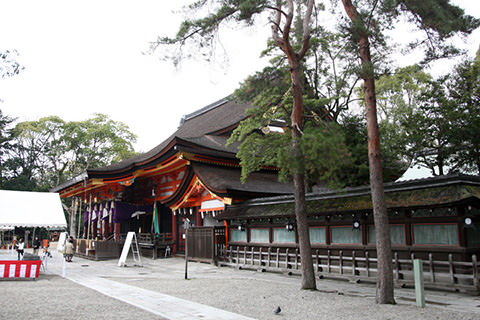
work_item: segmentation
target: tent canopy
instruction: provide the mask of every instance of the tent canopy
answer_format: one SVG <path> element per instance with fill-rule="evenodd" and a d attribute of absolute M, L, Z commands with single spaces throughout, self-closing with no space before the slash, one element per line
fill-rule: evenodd
<path fill-rule="evenodd" d="M 59 194 L 57 193 L 35 192 L 0 190 L 0 228 L 17 227 L 39 227 L 62 228 L 66 228 L 66 222 Z"/>

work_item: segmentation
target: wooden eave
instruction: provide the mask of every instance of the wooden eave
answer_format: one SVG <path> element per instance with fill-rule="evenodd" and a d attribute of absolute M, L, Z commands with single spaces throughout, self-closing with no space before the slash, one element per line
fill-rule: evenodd
<path fill-rule="evenodd" d="M 133 183 L 133 179 L 149 176 L 155 176 L 168 173 L 177 170 L 182 167 L 188 165 L 188 160 L 185 160 L 183 155 L 180 151 L 175 155 L 169 158 L 162 163 L 159 163 L 151 167 L 140 169 L 128 174 L 121 175 L 121 176 L 101 178 L 90 178 L 86 181 L 88 186 L 84 187 L 84 182 L 80 182 L 60 192 L 61 197 L 65 198 L 87 194 L 100 187 L 118 183 L 127 186 Z"/>
<path fill-rule="evenodd" d="M 184 176 L 180 184 L 176 189 L 173 194 L 161 200 L 161 203 L 170 206 L 181 198 L 191 184 L 194 179 L 195 176 L 192 169 L 188 166 L 187 165 L 186 170 Z"/>
<path fill-rule="evenodd" d="M 166 159 L 170 159 L 174 155 L 178 153 L 175 149 L 175 146 L 177 143 L 176 139 L 172 139 L 172 140 L 164 149 L 148 159 L 132 163 L 127 166 L 120 168 L 107 171 L 95 170 L 87 170 L 89 177 L 109 177 L 107 176 L 115 177 L 123 175 L 127 175 L 140 170 L 146 170 L 164 162 Z"/>

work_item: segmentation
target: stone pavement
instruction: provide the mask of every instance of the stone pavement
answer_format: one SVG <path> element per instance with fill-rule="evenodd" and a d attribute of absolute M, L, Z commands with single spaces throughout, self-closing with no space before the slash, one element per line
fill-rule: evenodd
<path fill-rule="evenodd" d="M 117 260 L 99 261 L 92 261 L 76 257 L 74 259 L 76 263 L 68 263 L 63 260 L 61 253 L 52 250 L 52 258 L 46 259 L 46 267 L 44 271 L 48 274 L 56 274 L 108 296 L 132 305 L 167 319 L 176 319 L 180 320 L 187 319 L 246 320 L 253 319 L 247 317 L 202 304 L 178 298 L 157 292 L 143 289 L 138 287 L 117 282 L 106 278 L 114 276 L 125 278 L 133 278 L 137 276 L 139 271 L 151 270 L 155 268 L 155 263 L 146 257 L 141 260 L 147 265 L 140 267 L 128 267 L 129 262 L 134 263 L 129 259 L 127 262 L 127 267 L 118 267 Z"/>
<path fill-rule="evenodd" d="M 62 276 L 65 272 L 65 278 L 113 298 L 127 303 L 159 316 L 164 319 L 252 319 L 240 314 L 227 311 L 201 303 L 174 297 L 155 290 L 157 286 L 164 285 L 169 281 L 175 283 L 184 283 L 185 261 L 181 258 L 173 258 L 153 260 L 148 258 L 142 258 L 142 267 L 133 266 L 133 261 L 128 258 L 126 267 L 117 267 L 117 260 L 97 261 L 92 261 L 74 257 L 73 263 L 64 263 L 61 253 L 52 251 L 54 257 L 47 259 L 46 270 L 41 269 L 40 278 L 43 273 Z M 227 268 L 221 268 L 208 264 L 189 262 L 188 267 L 188 275 L 190 279 L 204 280 L 211 284 L 214 292 L 213 283 L 222 282 L 222 279 L 245 281 L 256 281 L 261 280 L 260 284 L 270 283 L 276 286 L 287 285 L 291 287 L 299 286 L 299 278 L 295 276 L 288 276 L 281 274 L 265 273 Z M 449 312 L 469 312 L 467 319 L 475 319 L 470 314 L 477 314 L 480 319 L 480 297 L 448 292 L 431 291 L 426 290 L 426 301 L 427 307 L 439 308 Z M 333 297 L 338 295 L 356 298 L 370 298 L 370 302 L 375 296 L 375 286 L 370 284 L 356 284 L 340 281 L 322 279 L 317 281 L 320 292 L 329 293 Z M 395 288 L 395 295 L 397 303 L 411 307 L 415 305 L 415 290 Z M 0 259 L 6 258 L 15 259 L 10 253 L 0 250 Z M 146 284 L 146 289 L 138 286 L 143 280 Z M 254 299 L 258 299 L 254 293 L 250 293 Z M 239 295 L 248 293 L 232 292 Z M 395 312 L 402 310 L 397 308 Z"/>

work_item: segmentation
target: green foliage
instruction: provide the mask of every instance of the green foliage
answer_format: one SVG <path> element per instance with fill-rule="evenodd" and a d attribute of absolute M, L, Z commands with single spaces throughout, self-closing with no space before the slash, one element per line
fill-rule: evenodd
<path fill-rule="evenodd" d="M 431 88 L 422 94 L 419 101 L 418 110 L 413 110 L 405 118 L 403 125 L 406 129 L 407 135 L 406 139 L 407 145 L 407 153 L 411 158 L 415 158 L 417 163 L 421 163 L 430 168 L 434 175 L 442 175 L 446 173 L 445 168 L 449 163 L 449 156 L 452 151 L 451 136 L 451 132 L 450 128 L 454 125 L 452 105 L 448 102 L 443 84 L 446 79 L 440 79 L 431 82 Z M 438 172 L 434 169 L 438 166 Z"/>
<path fill-rule="evenodd" d="M 14 120 L 10 117 L 6 115 L 0 110 L 0 188 L 4 189 L 4 179 L 3 175 L 5 164 L 4 164 L 6 156 L 12 148 L 11 139 L 12 141 L 12 136 L 10 126 Z"/>
<path fill-rule="evenodd" d="M 342 185 L 339 179 L 342 168 L 348 166 L 349 160 L 349 153 L 344 142 L 344 137 L 338 125 L 333 122 L 325 121 L 325 109 L 322 100 L 305 97 L 303 133 L 299 142 L 303 157 L 299 159 L 292 154 L 292 137 L 289 126 L 293 101 L 290 91 L 286 85 L 287 77 L 283 77 L 286 73 L 274 72 L 268 67 L 265 74 L 259 73 L 251 77 L 236 92 L 236 96 L 243 99 L 253 99 L 253 108 L 247 110 L 249 117 L 236 128 L 229 139 L 229 143 L 241 142 L 237 155 L 241 162 L 242 170 L 242 181 L 245 182 L 249 174 L 267 167 L 275 167 L 280 169 L 279 176 L 280 181 L 289 181 L 295 171 L 304 173 L 310 187 L 316 184 L 328 184 L 332 187 L 338 187 Z M 275 128 L 282 127 L 285 132 L 271 131 Z"/>
<path fill-rule="evenodd" d="M 413 133 L 407 131 L 410 124 L 408 118 L 410 114 L 418 112 L 418 106 L 423 96 L 432 90 L 431 83 L 432 77 L 424 72 L 420 66 L 414 65 L 398 69 L 392 74 L 381 76 L 375 83 L 377 98 L 377 107 L 380 120 L 379 124 L 382 149 L 383 161 L 387 163 L 394 163 L 400 161 L 410 162 L 415 155 L 415 152 L 406 153 L 407 136 Z M 412 124 L 414 131 L 417 124 Z"/>
<path fill-rule="evenodd" d="M 426 48 L 425 57 L 423 63 L 427 63 L 433 60 L 454 56 L 462 53 L 459 49 L 449 44 L 444 41 L 459 33 L 463 35 L 467 35 L 480 26 L 480 20 L 468 15 L 465 15 L 464 10 L 454 5 L 450 4 L 450 0 L 424 0 L 420 1 L 412 0 L 396 0 L 397 4 L 398 12 L 403 12 L 409 21 L 425 33 L 425 38 L 410 43 L 410 48 L 415 48 L 420 46 Z"/>
<path fill-rule="evenodd" d="M 409 51 L 418 48 L 423 49 L 425 54 L 422 64 L 427 64 L 435 60 L 460 55 L 462 51 L 446 41 L 456 35 L 467 35 L 480 26 L 480 20 L 465 14 L 463 9 L 451 4 L 449 0 L 386 0 L 382 1 L 374 0 L 358 0 L 353 2 L 358 11 L 359 20 L 352 22 L 338 24 L 341 32 L 345 34 L 348 41 L 354 51 L 359 50 L 354 46 L 362 36 L 367 35 L 370 42 L 370 49 L 372 53 L 373 70 L 369 67 L 360 69 L 358 74 L 377 74 L 382 67 L 378 63 L 384 60 L 387 40 L 385 31 L 394 29 L 399 22 L 407 20 L 412 25 L 416 26 L 418 30 L 423 31 L 423 37 L 412 39 L 405 50 Z"/>
<path fill-rule="evenodd" d="M 352 186 L 367 185 L 369 182 L 368 148 L 368 140 L 366 126 L 366 122 L 364 117 L 352 115 L 346 115 L 342 117 L 341 124 L 343 133 L 345 138 L 345 142 L 350 154 L 350 165 L 343 167 L 340 179 L 348 186 Z"/>
<path fill-rule="evenodd" d="M 446 92 L 443 83 L 447 80 L 441 79 L 436 81 L 418 65 L 414 65 L 396 70 L 394 74 L 381 76 L 376 82 L 377 104 L 379 110 L 380 120 L 379 126 L 381 135 L 382 153 L 385 168 L 391 166 L 397 167 L 403 163 L 409 163 L 415 159 L 416 163 L 422 164 L 430 169 L 434 175 L 447 173 L 443 171 L 449 163 L 452 150 L 450 127 L 453 125 L 454 117 L 452 106 L 446 98 Z"/>
<path fill-rule="evenodd" d="M 358 115 L 344 115 L 341 120 L 341 126 L 347 149 L 350 156 L 350 161 L 342 169 L 340 175 L 340 179 L 346 186 L 355 186 L 368 185 L 369 181 L 368 139 L 365 117 Z M 395 131 L 386 130 L 382 125 L 387 123 L 383 121 L 380 125 L 382 150 L 382 161 L 383 181 L 388 182 L 395 181 L 404 171 L 409 163 L 399 160 L 399 154 L 404 154 L 404 145 L 392 146 L 402 149 L 401 153 L 391 147 L 386 141 L 388 141 L 387 134 L 395 135 Z"/>
<path fill-rule="evenodd" d="M 345 186 L 345 182 L 341 179 L 344 168 L 352 166 L 351 160 L 351 156 L 345 142 L 345 138 L 341 129 L 336 123 L 322 121 L 320 122 L 310 122 L 305 125 L 304 132 L 301 138 L 300 144 L 304 158 L 303 164 L 307 179 L 310 183 L 315 184 L 327 183 L 330 188 L 339 188 Z"/>
<path fill-rule="evenodd" d="M 414 0 L 398 0 L 398 4 L 400 5 L 400 10 L 407 11 L 411 14 L 410 18 L 410 22 L 416 24 L 422 29 L 434 31 L 436 32 L 440 40 L 448 38 L 459 32 L 465 34 L 469 34 L 475 29 L 480 26 L 480 20 L 464 14 L 464 10 L 454 5 L 450 4 L 450 0 L 424 0 L 420 1 Z"/>
<path fill-rule="evenodd" d="M 478 111 L 480 107 L 480 68 L 477 60 L 468 60 L 456 66 L 452 73 L 436 80 L 424 72 L 417 66 L 412 66 L 397 70 L 395 74 L 381 77 L 377 82 L 378 103 L 382 120 L 380 124 L 382 144 L 386 156 L 383 160 L 394 164 L 397 160 L 412 161 L 430 168 L 433 175 L 441 175 L 453 171 L 460 170 L 470 172 L 480 172 L 480 115 Z"/>
<path fill-rule="evenodd" d="M 43 118 L 37 121 L 30 121 L 18 123 L 13 130 L 11 137 L 14 146 L 10 149 L 4 165 L 4 179 L 9 188 L 20 190 L 47 190 L 81 173 L 90 168 L 104 166 L 124 159 L 133 155 L 132 143 L 136 138 L 128 129 L 125 124 L 111 120 L 106 115 L 98 114 L 93 118 L 79 122 L 66 122 L 56 116 Z"/>
<path fill-rule="evenodd" d="M 452 156 L 452 163 L 455 169 L 459 169 L 480 174 L 480 74 L 480 67 L 479 50 L 476 58 L 472 61 L 466 61 L 458 65 L 450 77 L 450 81 L 446 81 L 445 85 L 449 99 L 449 106 L 454 110 L 450 111 L 454 118 L 454 125 L 450 128 L 451 132 L 451 143 L 455 149 Z"/>

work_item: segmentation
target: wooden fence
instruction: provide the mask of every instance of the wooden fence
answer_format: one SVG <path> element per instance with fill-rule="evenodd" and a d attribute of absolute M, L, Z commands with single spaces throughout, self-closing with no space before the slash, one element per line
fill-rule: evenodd
<path fill-rule="evenodd" d="M 188 259 L 196 261 L 214 262 L 218 256 L 224 256 L 225 254 L 224 248 L 225 248 L 225 227 L 193 227 L 187 231 Z"/>
<path fill-rule="evenodd" d="M 230 246 L 224 252 L 224 256 L 218 257 L 220 265 L 226 265 L 241 268 L 251 268 L 264 271 L 283 272 L 290 274 L 301 274 L 301 262 L 298 248 L 268 248 L 252 246 Z M 434 260 L 433 254 L 428 254 L 428 260 L 422 260 L 425 288 L 455 290 L 476 294 L 480 294 L 479 275 L 479 265 L 476 254 L 472 256 L 472 262 L 453 261 L 453 255 L 449 253 L 447 261 Z M 333 255 L 329 249 L 326 254 L 319 254 L 319 250 L 313 250 L 313 261 L 316 274 L 321 277 L 339 278 L 357 282 L 362 281 L 375 283 L 377 274 L 377 257 L 369 257 L 369 251 L 352 251 L 350 255 L 346 255 L 340 250 L 337 255 Z M 413 266 L 414 254 L 408 259 L 400 259 L 395 251 L 393 262 L 394 280 L 396 285 L 403 286 L 414 286 Z"/>
<path fill-rule="evenodd" d="M 95 240 L 79 239 L 74 240 L 75 246 L 75 255 L 83 257 L 89 259 L 97 260 L 101 260 L 114 259 L 119 257 L 123 242 L 120 242 L 112 240 Z"/>

